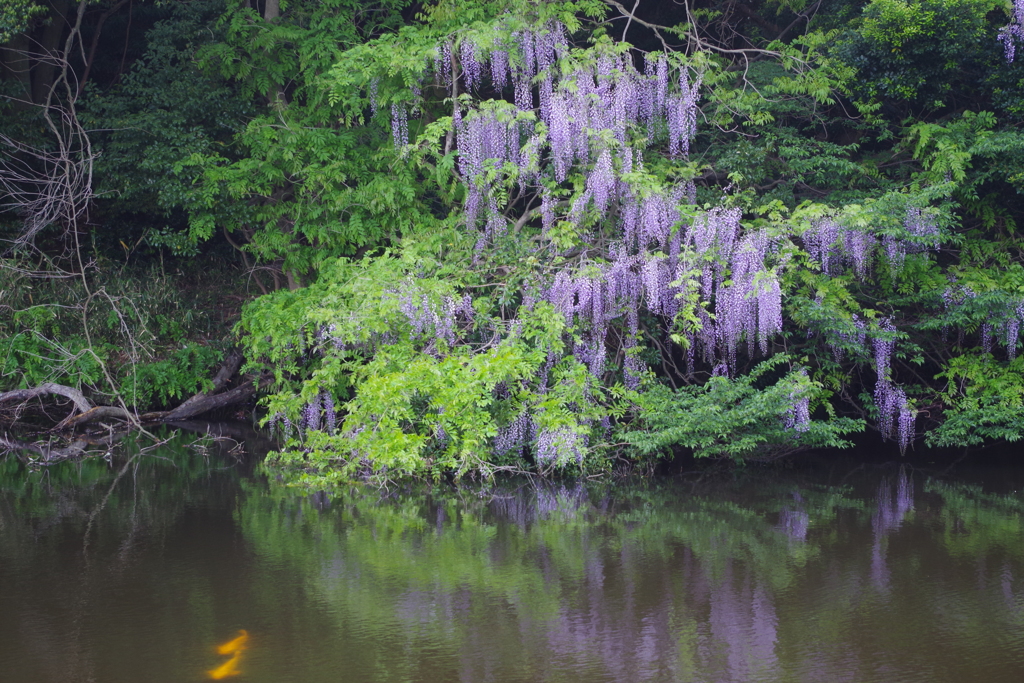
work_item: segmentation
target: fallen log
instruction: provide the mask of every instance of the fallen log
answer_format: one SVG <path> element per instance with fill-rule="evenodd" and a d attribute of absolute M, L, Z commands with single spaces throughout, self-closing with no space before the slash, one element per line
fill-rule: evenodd
<path fill-rule="evenodd" d="M 186 419 L 201 413 L 190 412 L 196 406 L 203 403 L 207 399 L 221 391 L 238 371 L 243 361 L 243 355 L 240 349 L 235 348 L 229 353 L 223 365 L 213 379 L 213 387 L 208 391 L 195 394 L 170 412 L 180 416 L 171 419 Z M 216 406 L 202 411 L 206 412 L 224 406 Z"/>
<path fill-rule="evenodd" d="M 266 374 L 256 377 L 249 375 L 239 377 L 236 386 L 226 389 L 237 374 L 244 360 L 241 350 L 233 349 L 213 378 L 211 387 L 192 396 L 171 410 L 138 414 L 123 407 L 103 405 L 96 406 L 77 389 L 54 383 L 45 383 L 30 389 L 21 389 L 0 393 L 0 406 L 16 402 L 20 404 L 17 409 L 24 408 L 27 402 L 45 395 L 56 395 L 69 399 L 74 405 L 74 412 L 56 425 L 51 431 L 62 431 L 73 430 L 102 419 L 112 419 L 139 424 L 172 422 L 187 420 L 215 410 L 226 408 L 247 401 L 272 382 L 272 375 Z"/>
<path fill-rule="evenodd" d="M 218 394 L 197 394 L 174 409 L 159 413 L 149 413 L 143 416 L 148 421 L 170 422 L 186 420 L 202 414 L 241 403 L 255 395 L 258 390 L 267 387 L 272 381 L 272 376 L 264 375 L 257 380 L 246 375 L 241 378 L 243 383 L 236 387 Z"/>
<path fill-rule="evenodd" d="M 82 413 L 67 418 L 57 425 L 55 430 L 73 429 L 79 426 L 103 419 L 110 418 L 132 421 L 136 416 L 122 408 L 114 406 L 96 406 Z"/>
<path fill-rule="evenodd" d="M 80 412 L 85 412 L 93 408 L 92 404 L 78 389 L 54 383 L 44 383 L 34 388 L 14 390 L 0 393 L 0 405 L 14 401 L 24 403 L 45 394 L 59 395 L 72 401 Z"/>

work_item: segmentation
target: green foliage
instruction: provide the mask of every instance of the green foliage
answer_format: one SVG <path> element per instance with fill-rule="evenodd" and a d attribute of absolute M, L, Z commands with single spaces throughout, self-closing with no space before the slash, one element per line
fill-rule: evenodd
<path fill-rule="evenodd" d="M 33 0 L 6 0 L 0 7 L 0 46 L 6 43 L 16 35 L 26 30 L 34 18 L 46 12 L 46 7 L 38 4 Z"/>
<path fill-rule="evenodd" d="M 214 347 L 187 344 L 183 348 L 173 351 L 163 359 L 124 368 L 125 376 L 118 381 L 126 403 L 133 406 L 162 408 L 176 405 L 199 391 L 211 387 L 209 379 L 215 366 L 223 357 L 222 351 Z"/>
<path fill-rule="evenodd" d="M 217 306 L 224 306 L 226 267 L 210 259 L 196 263 L 196 270 L 186 275 L 193 283 L 190 289 L 183 289 L 178 281 L 154 268 L 127 268 L 96 272 L 89 278 L 87 291 L 79 278 L 35 279 L 28 277 L 20 262 L 5 260 L 0 271 L 0 306 L 11 314 L 0 318 L 0 391 L 33 387 L 48 381 L 77 387 L 101 401 L 113 400 L 115 394 L 139 409 L 164 406 L 201 388 L 221 354 L 221 341 L 230 331 L 213 317 Z M 200 266 L 211 268 L 205 275 Z"/>
<path fill-rule="evenodd" d="M 186 210 L 191 206 L 194 176 L 174 172 L 174 166 L 192 155 L 215 154 L 231 144 L 235 135 L 243 129 L 245 120 L 255 115 L 255 107 L 238 93 L 237 88 L 217 75 L 200 70 L 195 63 L 196 52 L 219 37 L 210 26 L 224 9 L 224 0 L 205 0 L 170 5 L 166 15 L 146 32 L 146 51 L 113 88 L 87 90 L 82 105 L 83 124 L 96 131 L 92 143 L 99 155 L 95 168 L 98 219 L 106 225 L 95 236 L 102 247 L 118 251 L 118 241 L 142 244 L 145 252 L 154 247 L 169 247 L 172 253 L 196 255 L 196 241 L 187 238 Z"/>
<path fill-rule="evenodd" d="M 838 56 L 859 71 L 855 87 L 858 96 L 906 112 L 908 104 L 916 112 L 940 109 L 956 109 L 976 99 L 980 93 L 978 87 L 994 71 L 1003 67 L 1002 46 L 995 38 L 996 30 L 1006 23 L 1002 10 L 1005 4 L 996 0 L 874 0 L 863 9 L 862 17 L 852 25 L 837 48 Z"/>
<path fill-rule="evenodd" d="M 435 310 L 460 297 L 458 286 L 468 274 L 454 272 L 444 279 L 442 261 L 466 249 L 465 236 L 447 229 L 425 244 L 407 241 L 400 254 L 325 264 L 317 283 L 297 292 L 281 291 L 247 306 L 241 323 L 249 357 L 271 360 L 282 390 L 267 402 L 272 422 L 285 418 L 299 425 L 305 406 L 325 392 L 343 403 L 344 422 L 333 432 L 327 429 L 300 432 L 277 460 L 298 470 L 323 473 L 333 480 L 369 474 L 384 479 L 412 475 L 488 475 L 498 469 L 525 467 L 520 458 L 494 456 L 492 443 L 497 432 L 529 407 L 542 414 L 539 427 L 579 436 L 590 435 L 590 425 L 612 411 L 612 398 L 581 411 L 598 387 L 590 387 L 585 368 L 571 359 L 550 366 L 547 359 L 562 348 L 563 320 L 548 304 L 538 303 L 530 312 L 521 309 L 517 321 L 494 319 L 485 298 L 475 302 L 472 321 L 463 313 L 463 343 L 452 346 L 412 328 L 401 308 L 413 304 Z M 581 447 L 570 459 L 568 449 L 555 462 L 543 463 L 541 469 L 591 469 L 601 458 Z M 421 274 L 431 263 L 441 271 L 435 277 Z M 511 389 L 502 395 L 498 385 Z"/>
<path fill-rule="evenodd" d="M 1019 441 L 1024 434 L 1024 357 L 1007 362 L 997 361 L 992 355 L 975 353 L 956 357 L 950 360 L 945 370 L 936 377 L 947 382 L 943 398 L 948 407 L 944 422 L 936 429 L 928 434 L 928 444 L 938 446 L 976 445 L 988 440 Z"/>
<path fill-rule="evenodd" d="M 780 377 L 780 366 L 788 361 L 785 355 L 779 354 L 755 367 L 749 374 L 736 378 L 715 376 L 700 386 L 687 386 L 675 391 L 659 385 L 644 393 L 638 404 L 642 427 L 624 434 L 624 439 L 642 454 L 678 447 L 689 449 L 698 457 L 727 457 L 737 461 L 774 459 L 803 449 L 850 446 L 841 436 L 864 429 L 863 421 L 835 416 L 825 400 L 827 396 L 820 383 L 811 381 L 803 369 L 791 369 Z M 798 431 L 793 428 L 797 403 L 805 398 L 828 414 L 825 420 L 812 420 Z"/>
<path fill-rule="evenodd" d="M 7 388 L 29 388 L 48 381 L 62 382 L 77 386 L 90 385 L 98 387 L 104 385 L 103 365 L 115 349 L 111 345 L 94 343 L 82 336 L 62 336 L 58 339 L 45 335 L 38 330 L 30 327 L 19 331 L 6 339 L 0 350 L 3 354 L 0 370 L 0 379 Z"/>
<path fill-rule="evenodd" d="M 339 124 L 348 116 L 326 96 L 320 81 L 346 49 L 398 24 L 405 0 L 368 3 L 347 0 L 288 3 L 279 19 L 265 22 L 244 2 L 232 1 L 219 23 L 225 38 L 201 49 L 197 60 L 209 72 L 217 72 L 250 97 L 261 113 L 249 118 L 230 146 L 196 151 L 178 158 L 174 172 L 200 180 L 187 199 L 192 242 L 206 241 L 221 230 L 234 234 L 248 252 L 265 262 L 276 262 L 294 283 L 314 274 L 324 259 L 345 254 L 409 230 L 408 216 L 431 213 L 429 203 L 424 203 L 422 187 L 403 165 L 393 165 L 393 153 L 382 144 L 387 139 L 378 128 L 354 128 Z"/>

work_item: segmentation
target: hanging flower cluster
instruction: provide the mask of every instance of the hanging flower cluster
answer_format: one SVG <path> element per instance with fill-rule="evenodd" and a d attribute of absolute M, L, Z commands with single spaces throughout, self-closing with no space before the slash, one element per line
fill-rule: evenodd
<path fill-rule="evenodd" d="M 801 391 L 794 389 L 790 396 L 792 407 L 787 410 L 785 421 L 786 428 L 798 433 L 806 432 L 810 426 L 810 402 L 806 391 Z M 803 378 L 807 377 L 805 369 L 800 371 Z"/>
<path fill-rule="evenodd" d="M 827 217 L 814 222 L 804 235 L 804 245 L 811 258 L 820 263 L 822 272 L 830 277 L 836 275 L 848 266 L 852 266 L 857 277 L 863 281 L 869 276 L 878 239 L 867 231 L 850 228 L 842 228 L 833 218 Z"/>
<path fill-rule="evenodd" d="M 996 342 L 1001 341 L 1006 350 L 1007 356 L 1010 361 L 1015 360 L 1022 320 L 1024 322 L 1024 300 L 1012 305 L 1005 306 L 1000 313 L 992 313 L 986 322 L 981 325 L 982 347 L 983 352 L 987 354 L 992 352 Z"/>
<path fill-rule="evenodd" d="M 636 345 L 639 328 L 638 312 L 644 307 L 650 314 L 672 318 L 678 312 L 681 298 L 692 286 L 707 305 L 697 308 L 703 325 L 690 335 L 688 348 L 700 350 L 708 363 L 723 361 L 735 368 L 737 351 L 743 338 L 751 355 L 756 345 L 765 354 L 770 339 L 782 330 L 782 293 L 776 270 L 767 266 L 773 245 L 764 232 L 751 233 L 740 239 L 739 210 L 714 209 L 699 216 L 695 221 L 672 230 L 674 222 L 661 209 L 647 213 L 653 220 L 632 231 L 651 246 L 664 245 L 668 253 L 632 252 L 623 244 L 612 250 L 610 263 L 592 266 L 584 273 L 558 272 L 545 296 L 564 317 L 568 326 L 576 325 L 584 340 L 576 346 L 595 376 L 600 377 L 604 371 L 606 332 L 610 321 L 624 316 L 627 321 L 623 346 L 626 351 Z M 633 357 L 629 374 L 636 376 L 638 361 Z M 625 217 L 625 235 L 630 234 L 629 216 Z M 641 206 L 650 207 L 654 202 L 646 201 Z M 700 273 L 691 279 L 690 272 Z"/>
<path fill-rule="evenodd" d="M 427 339 L 431 337 L 438 342 L 444 341 L 450 348 L 456 341 L 456 329 L 460 317 L 465 322 L 471 321 L 474 314 L 471 297 L 465 295 L 458 301 L 452 297 L 446 295 L 439 304 L 434 302 L 431 297 L 411 278 L 403 282 L 400 288 L 390 291 L 387 296 L 397 295 L 399 310 L 410 327 L 412 339 Z"/>
<path fill-rule="evenodd" d="M 903 228 L 907 237 L 885 234 L 880 239 L 869 231 L 842 227 L 833 217 L 826 217 L 815 221 L 803 235 L 804 246 L 811 259 L 819 263 L 823 274 L 832 277 L 850 267 L 862 282 L 870 275 L 874 255 L 880 246 L 893 278 L 902 271 L 907 254 L 939 250 L 941 236 L 935 216 L 916 207 L 908 206 L 904 215 Z M 902 449 L 906 449 L 914 437 L 915 412 L 904 390 L 893 382 L 891 360 L 895 347 L 895 328 L 890 319 L 884 319 L 872 339 L 877 379 L 874 393 L 875 403 L 879 413 L 879 429 L 884 438 L 895 438 Z M 837 362 L 841 361 L 848 346 L 863 347 L 868 337 L 867 325 L 857 316 L 852 315 L 852 327 L 846 320 L 831 320 L 827 327 L 828 344 Z M 944 297 L 949 307 L 960 295 L 950 288 Z"/>
<path fill-rule="evenodd" d="M 1013 15 L 1009 24 L 999 31 L 998 38 L 1004 45 L 1005 56 L 1008 63 L 1012 63 L 1015 59 L 1016 45 L 1016 40 L 1024 40 L 1024 0 L 1014 0 Z"/>
<path fill-rule="evenodd" d="M 548 165 L 544 175 L 561 184 L 575 165 L 592 166 L 584 193 L 575 201 L 569 216 L 578 224 L 589 205 L 601 216 L 628 188 L 615 178 L 616 164 L 621 175 L 633 171 L 635 157 L 629 145 L 629 130 L 643 127 L 649 131 L 667 129 L 669 154 L 686 155 L 695 132 L 701 78 L 684 67 L 677 70 L 675 81 L 670 88 L 670 68 L 665 55 L 649 56 L 643 75 L 633 66 L 630 55 L 602 53 L 593 63 L 572 63 L 564 26 L 556 21 L 539 27 L 513 31 L 509 46 L 499 41 L 486 52 L 469 34 L 462 37 L 456 52 L 446 43 L 435 50 L 434 59 L 435 80 L 441 85 L 454 86 L 460 76 L 466 91 L 484 88 L 489 75 L 491 87 L 499 93 L 511 83 L 514 91 L 513 102 L 503 109 L 500 100 L 491 102 L 489 107 L 462 113 L 460 102 L 454 104 L 453 118 L 460 173 L 467 185 L 466 224 L 473 226 L 486 208 L 487 234 L 500 234 L 498 206 L 494 199 L 485 200 L 504 178 L 501 168 L 508 162 L 517 168 L 520 187 L 541 177 L 538 165 L 542 157 Z M 402 116 L 393 116 L 394 139 L 403 139 Z M 544 215 L 546 227 L 552 220 L 549 196 Z"/>
<path fill-rule="evenodd" d="M 934 216 L 925 213 L 914 207 L 907 207 L 903 227 L 912 239 L 908 240 L 887 234 L 883 239 L 883 246 L 890 269 L 891 274 L 895 277 L 903 268 L 907 253 L 917 253 L 928 250 L 939 250 L 941 238 Z"/>
<path fill-rule="evenodd" d="M 642 314 L 673 322 L 686 305 L 685 343 L 688 371 L 693 372 L 697 357 L 723 376 L 737 371 L 739 351 L 766 353 L 783 326 L 778 242 L 765 231 L 742 229 L 740 209 L 723 207 L 694 211 L 696 189 L 692 181 L 652 188 L 634 140 L 660 140 L 668 157 L 686 157 L 696 132 L 702 75 L 652 52 L 638 71 L 630 54 L 600 49 L 587 61 L 571 49 L 564 25 L 553 21 L 487 38 L 471 32 L 439 45 L 432 55 L 434 82 L 452 93 L 451 134 L 457 173 L 465 186 L 464 218 L 467 228 L 480 231 L 477 254 L 508 230 L 509 216 L 534 209 L 546 237 L 561 224 L 573 227 L 596 258 L 575 257 L 526 286 L 522 305 L 527 311 L 540 299 L 551 304 L 565 320 L 564 352 L 586 368 L 597 385 L 618 371 L 628 389 L 640 388 L 644 374 Z M 902 268 L 907 254 L 938 248 L 940 235 L 932 215 L 914 207 L 907 209 L 902 236 L 879 235 L 877 231 L 845 227 L 831 216 L 815 221 L 802 237 L 808 253 L 830 277 L 850 267 L 860 281 L 870 277 L 876 253 L 883 252 L 893 273 Z M 495 400 L 512 403 L 515 419 L 499 429 L 493 445 L 499 454 L 531 454 L 539 464 L 584 457 L 591 420 L 585 407 L 576 406 L 577 425 L 548 428 L 538 406 L 521 403 L 510 393 Z M 887 321 L 880 334 L 872 335 L 878 379 L 875 392 L 883 435 L 896 435 L 904 448 L 912 437 L 914 415 L 904 391 L 892 382 L 890 363 L 896 329 Z M 413 340 L 457 342 L 456 315 L 473 313 L 467 300 L 445 299 L 443 305 L 411 286 L 394 291 Z M 837 361 L 849 346 L 866 343 L 869 332 L 865 322 L 854 316 L 828 337 Z M 798 434 L 807 430 L 810 421 L 808 396 L 795 394 L 785 425 Z M 397 147 L 408 142 L 406 105 L 392 105 L 392 133 Z M 547 364 L 528 384 L 537 395 L 549 391 L 550 369 L 562 359 L 550 351 Z M 465 94 L 488 90 L 492 98 L 470 106 Z"/>
<path fill-rule="evenodd" d="M 998 299 L 993 303 L 992 296 L 981 296 L 968 285 L 960 284 L 955 277 L 949 276 L 950 284 L 942 293 L 943 307 L 948 314 L 971 308 L 984 310 L 985 319 L 980 328 L 981 346 L 983 353 L 991 354 L 995 347 L 998 342 L 1005 348 L 1008 360 L 1015 360 L 1024 316 L 1024 299 Z"/>
<path fill-rule="evenodd" d="M 879 430 L 884 438 L 895 438 L 900 446 L 901 450 L 905 450 L 914 438 L 914 424 L 916 413 L 911 406 L 904 390 L 891 382 L 891 361 L 895 346 L 895 327 L 889 319 L 884 319 L 879 325 L 880 333 L 872 339 L 874 350 L 877 379 L 874 395 L 875 402 L 879 415 Z"/>

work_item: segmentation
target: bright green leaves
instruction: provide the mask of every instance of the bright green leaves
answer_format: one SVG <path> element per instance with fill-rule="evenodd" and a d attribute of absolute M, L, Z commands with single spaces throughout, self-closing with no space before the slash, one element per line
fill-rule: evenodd
<path fill-rule="evenodd" d="M 199 60 L 209 68 L 216 68 L 262 106 L 269 106 L 265 115 L 254 117 L 223 153 L 194 154 L 178 168 L 194 174 L 200 179 L 188 203 L 193 240 L 204 241 L 220 229 L 271 271 L 285 275 L 293 287 L 314 276 L 321 262 L 401 235 L 433 220 L 429 205 L 424 203 L 425 189 L 411 167 L 395 163 L 394 154 L 382 143 L 387 139 L 380 128 L 347 127 L 338 123 L 353 120 L 346 107 L 327 97 L 321 80 L 347 53 L 381 32 L 396 29 L 401 23 L 400 11 L 408 4 L 400 0 L 366 3 L 349 0 L 288 3 L 281 16 L 267 22 L 244 3 L 234 3 L 222 19 L 225 41 L 202 49 Z"/>
<path fill-rule="evenodd" d="M 641 453 L 647 454 L 675 447 L 691 449 L 697 457 L 727 457 L 739 461 L 777 458 L 794 451 L 814 447 L 844 447 L 850 445 L 842 436 L 863 429 L 863 421 L 836 417 L 825 399 L 828 395 L 820 384 L 809 379 L 802 369 L 779 367 L 790 359 L 781 354 L 760 364 L 749 374 L 736 378 L 712 377 L 702 386 L 689 386 L 673 391 L 663 386 L 653 388 L 642 396 L 639 403 L 642 429 L 625 433 L 624 438 Z M 794 405 L 801 400 L 809 401 L 810 409 L 820 408 L 825 417 L 794 428 Z"/>
<path fill-rule="evenodd" d="M 924 38 L 934 38 L 935 6 L 923 7 L 915 6 L 902 0 L 874 0 L 865 11 L 862 25 L 860 31 L 865 38 L 895 53 L 900 53 L 904 45 L 913 40 Z"/>
<path fill-rule="evenodd" d="M 158 407 L 163 408 L 177 404 L 210 385 L 208 378 L 223 355 L 220 349 L 196 344 L 186 344 L 180 349 L 173 351 L 164 359 L 126 368 L 119 384 L 125 401 L 129 405 L 144 407 Z"/>
<path fill-rule="evenodd" d="M 536 376 L 546 357 L 546 351 L 514 336 L 501 341 L 494 348 L 473 352 L 465 347 L 455 349 L 453 353 L 438 359 L 425 354 L 406 355 L 404 348 L 382 349 L 359 373 L 361 379 L 356 397 L 347 405 L 346 431 L 354 436 L 346 447 L 370 462 L 375 471 L 384 468 L 414 475 L 431 466 L 438 472 L 453 471 L 458 477 L 469 470 L 486 476 L 494 463 L 491 455 L 492 443 L 499 426 L 492 411 L 495 387 L 500 382 L 515 386 Z"/>
<path fill-rule="evenodd" d="M 956 446 L 977 445 L 986 440 L 1017 441 L 1024 437 L 1024 357 L 1007 362 L 998 361 L 990 354 L 972 353 L 952 358 L 945 370 L 936 377 L 947 382 L 942 398 L 945 404 L 945 418 L 942 424 L 927 435 L 927 443 L 934 446 Z"/>
<path fill-rule="evenodd" d="M 965 180 L 973 157 L 980 150 L 992 151 L 993 147 L 986 144 L 996 123 L 994 115 L 989 112 L 974 113 L 969 111 L 948 125 L 925 122 L 914 123 L 908 131 L 907 139 L 913 146 L 913 154 L 930 174 L 928 180 L 935 184 L 951 180 L 961 183 Z M 1016 142 L 1017 149 L 1021 149 L 1022 140 Z"/>

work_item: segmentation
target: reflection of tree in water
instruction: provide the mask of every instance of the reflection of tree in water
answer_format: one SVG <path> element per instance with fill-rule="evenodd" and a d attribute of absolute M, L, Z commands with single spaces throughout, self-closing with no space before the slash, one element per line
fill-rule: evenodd
<path fill-rule="evenodd" d="M 907 476 L 905 470 L 901 468 L 894 485 L 884 478 L 880 484 L 876 498 L 876 508 L 872 517 L 873 538 L 871 562 L 871 578 L 875 587 L 882 590 L 888 590 L 890 583 L 890 574 L 887 564 L 888 536 L 900 527 L 908 513 L 913 510 L 913 483 Z"/>
<path fill-rule="evenodd" d="M 496 520 L 514 524 L 520 528 L 525 529 L 539 519 L 547 519 L 554 515 L 565 517 L 573 517 L 588 501 L 588 492 L 580 482 L 570 486 L 554 484 L 545 484 L 534 487 L 526 487 L 503 494 L 499 493 L 492 497 L 488 506 L 490 511 Z"/>
<path fill-rule="evenodd" d="M 0 462 L 0 578 L 21 561 L 78 572 L 82 581 L 43 583 L 53 598 L 6 601 L 14 618 L 0 621 L 0 634 L 54 670 L 18 680 L 104 680 L 92 642 L 74 629 L 77 614 L 103 611 L 105 600 L 88 591 L 109 580 L 119 587 L 135 585 L 139 595 L 161 595 L 162 608 L 144 617 L 157 630 L 172 632 L 183 624 L 212 636 L 215 612 L 192 613 L 230 585 L 252 584 L 241 603 L 289 616 L 287 639 L 310 648 L 310 662 L 338 662 L 353 681 L 701 681 L 712 683 L 906 680 L 916 671 L 942 672 L 965 660 L 965 652 L 981 662 L 1003 643 L 1024 641 L 1024 499 L 984 494 L 980 489 L 928 481 L 918 501 L 907 473 L 900 472 L 859 498 L 846 489 L 757 483 L 757 487 L 607 487 L 556 483 L 537 488 L 435 492 L 295 492 L 245 482 L 240 496 L 236 474 L 195 453 L 166 454 L 113 484 L 118 471 L 101 461 L 50 471 L 39 485 Z M 206 537 L 214 554 L 202 556 L 200 574 L 182 574 L 150 547 L 180 541 L 192 549 L 197 535 Z M 97 516 L 86 563 L 79 543 L 75 561 L 57 552 L 68 530 L 77 540 L 108 491 L 114 492 Z M 928 654 L 939 663 L 879 658 L 879 653 L 913 652 L 928 640 L 943 644 Z M 239 524 L 246 542 L 225 544 L 209 522 L 217 518 L 232 535 Z M 320 680 L 303 663 L 289 660 L 294 680 Z M 116 639 L 130 649 L 145 638 L 141 629 Z M 210 508 L 223 518 L 188 512 Z M 889 544 L 899 528 L 899 553 Z M 928 680 L 966 681 L 946 674 Z M 959 651 L 947 643 L 969 643 Z"/>
<path fill-rule="evenodd" d="M 720 680 L 738 681 L 761 680 L 776 680 L 778 676 L 775 648 L 777 623 L 773 594 L 747 572 L 734 579 L 731 562 L 729 570 L 721 583 L 710 592 L 709 598 L 711 609 L 709 623 L 711 636 L 716 643 L 719 657 L 724 656 L 725 666 L 715 667 L 726 672 L 726 677 Z"/>
<path fill-rule="evenodd" d="M 794 503 L 796 507 L 792 508 L 788 506 L 782 508 L 779 514 L 779 521 L 777 527 L 780 531 L 795 540 L 805 541 L 810 524 L 810 517 L 807 511 L 802 508 L 803 498 L 799 492 L 793 492 Z"/>
<path fill-rule="evenodd" d="M 7 678 L 0 655 L 0 679 L 66 682 L 103 680 L 104 659 L 96 634 L 115 615 L 117 601 L 109 596 L 124 590 L 147 598 L 172 590 L 151 572 L 141 571 L 144 556 L 151 558 L 189 511 L 215 505 L 236 487 L 238 475 L 219 458 L 210 459 L 209 451 L 218 449 L 219 443 L 180 433 L 148 450 L 146 441 L 127 440 L 105 458 L 94 457 L 79 461 L 61 461 L 42 468 L 29 467 L 11 454 L 0 458 L 0 620 L 0 650 L 20 653 L 27 675 Z M 119 642 L 118 649 L 132 652 L 154 633 L 173 631 L 176 615 L 156 614 L 135 620 L 128 641 Z"/>
<path fill-rule="evenodd" d="M 686 681 L 720 683 L 771 681 L 875 681 L 900 679 L 921 661 L 878 660 L 893 636 L 873 636 L 899 623 L 915 648 L 934 629 L 947 628 L 938 616 L 946 608 L 969 616 L 962 624 L 1004 623 L 1019 600 L 1011 564 L 998 573 L 984 605 L 955 590 L 945 593 L 954 603 L 931 602 L 924 584 L 954 580 L 953 569 L 943 564 L 923 578 L 912 561 L 921 548 L 888 554 L 888 538 L 912 521 L 915 489 L 904 471 L 871 488 L 875 495 L 855 499 L 849 490 L 759 486 L 754 495 L 724 486 L 706 496 L 687 488 L 635 490 L 551 484 L 538 488 L 460 493 L 457 500 L 398 494 L 387 505 L 374 498 L 335 498 L 329 510 L 300 518 L 275 504 L 273 520 L 292 520 L 281 543 L 315 538 L 321 549 L 304 548 L 291 559 L 299 564 L 322 558 L 295 575 L 305 574 L 342 618 L 344 637 L 357 640 L 360 624 L 376 623 L 396 639 L 360 649 L 403 650 L 409 657 L 382 670 L 373 655 L 374 680 L 423 679 L 405 669 L 428 656 L 445 662 L 437 679 L 471 681 Z M 252 507 L 243 515 L 249 539 L 270 546 L 276 533 L 267 514 Z M 907 541 L 940 542 L 942 530 L 927 535 L 907 536 Z M 882 600 L 864 586 L 889 586 Z M 921 519 L 936 518 L 926 503 Z"/>
<path fill-rule="evenodd" d="M 455 656 L 459 679 L 464 681 L 581 679 L 617 681 L 702 680 L 697 672 L 717 671 L 715 681 L 769 680 L 777 674 L 776 647 L 777 618 L 772 585 L 756 566 L 762 561 L 783 573 L 790 553 L 803 551 L 765 515 L 731 503 L 692 498 L 683 507 L 672 493 L 639 494 L 632 502 L 580 485 L 553 485 L 495 492 L 476 506 L 395 498 L 392 505 L 334 500 L 330 512 L 305 518 L 274 505 L 274 517 L 288 528 L 288 539 L 317 537 L 338 545 L 334 552 L 304 552 L 324 558 L 315 572 L 320 592 L 333 600 L 376 609 L 358 620 L 393 624 L 392 631 L 430 643 L 434 653 L 443 641 Z M 332 513 L 345 508 L 347 523 L 331 532 L 303 533 L 296 523 L 334 525 Z M 251 538 L 265 542 L 278 532 L 258 526 L 269 520 L 249 514 Z M 805 537 L 811 514 L 802 510 L 804 530 L 798 534 Z M 307 499 L 305 505 L 327 510 L 319 500 Z"/>

